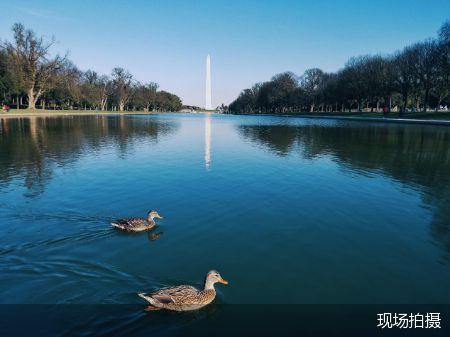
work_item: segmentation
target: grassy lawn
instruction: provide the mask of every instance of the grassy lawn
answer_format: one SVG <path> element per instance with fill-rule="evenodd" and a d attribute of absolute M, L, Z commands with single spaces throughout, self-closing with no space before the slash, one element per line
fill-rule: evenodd
<path fill-rule="evenodd" d="M 70 114 L 148 114 L 155 113 L 157 112 L 134 111 L 126 111 L 122 112 L 118 111 L 114 111 L 86 110 L 58 110 L 36 109 L 31 110 L 27 109 L 11 109 L 7 114 L 11 115 L 42 114 L 50 115 L 55 114 L 53 115 Z"/>

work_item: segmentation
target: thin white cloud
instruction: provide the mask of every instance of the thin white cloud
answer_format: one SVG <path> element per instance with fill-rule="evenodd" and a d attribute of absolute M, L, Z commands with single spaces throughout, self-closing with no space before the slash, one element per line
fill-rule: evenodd
<path fill-rule="evenodd" d="M 21 12 L 23 14 L 43 19 L 49 19 L 63 21 L 68 20 L 68 18 L 62 16 L 55 12 L 51 11 L 33 8 L 27 7 L 21 7 L 13 6 L 14 9 Z"/>

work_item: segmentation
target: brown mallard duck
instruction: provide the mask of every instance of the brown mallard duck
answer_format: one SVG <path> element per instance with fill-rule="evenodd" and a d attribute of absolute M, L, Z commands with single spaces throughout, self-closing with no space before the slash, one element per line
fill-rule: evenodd
<path fill-rule="evenodd" d="M 113 227 L 128 231 L 138 232 L 153 229 L 156 225 L 154 218 L 163 219 L 163 217 L 159 215 L 157 211 L 153 210 L 148 212 L 147 219 L 139 218 L 129 218 L 116 220 L 110 223 Z"/>
<path fill-rule="evenodd" d="M 224 280 L 217 271 L 213 270 L 208 272 L 206 276 L 203 291 L 189 285 L 182 285 L 163 288 L 151 293 L 139 293 L 138 295 L 151 304 L 144 310 L 151 311 L 164 309 L 178 311 L 185 311 L 196 310 L 205 306 L 212 302 L 215 298 L 216 294 L 214 284 L 218 282 L 224 284 L 228 284 L 228 281 Z"/>

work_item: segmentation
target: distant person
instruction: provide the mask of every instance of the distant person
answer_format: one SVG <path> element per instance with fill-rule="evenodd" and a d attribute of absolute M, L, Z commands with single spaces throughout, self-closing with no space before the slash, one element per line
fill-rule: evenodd
<path fill-rule="evenodd" d="M 383 109 L 383 116 L 386 117 L 387 117 L 389 110 L 390 109 L 386 106 L 384 106 Z"/>
<path fill-rule="evenodd" d="M 10 106 L 8 104 L 4 103 L 2 106 L 2 113 L 6 113 L 10 111 Z"/>

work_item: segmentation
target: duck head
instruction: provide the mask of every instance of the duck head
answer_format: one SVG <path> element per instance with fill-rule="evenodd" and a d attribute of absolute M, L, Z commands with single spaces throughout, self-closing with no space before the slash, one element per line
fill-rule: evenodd
<path fill-rule="evenodd" d="M 148 219 L 149 221 L 153 221 L 154 218 L 163 219 L 163 217 L 159 215 L 157 211 L 156 210 L 152 210 L 148 212 Z"/>
<path fill-rule="evenodd" d="M 216 270 L 212 270 L 208 272 L 205 279 L 205 289 L 214 289 L 214 284 L 217 283 L 228 284 L 228 281 L 227 281 L 221 277 L 221 275 Z"/>

